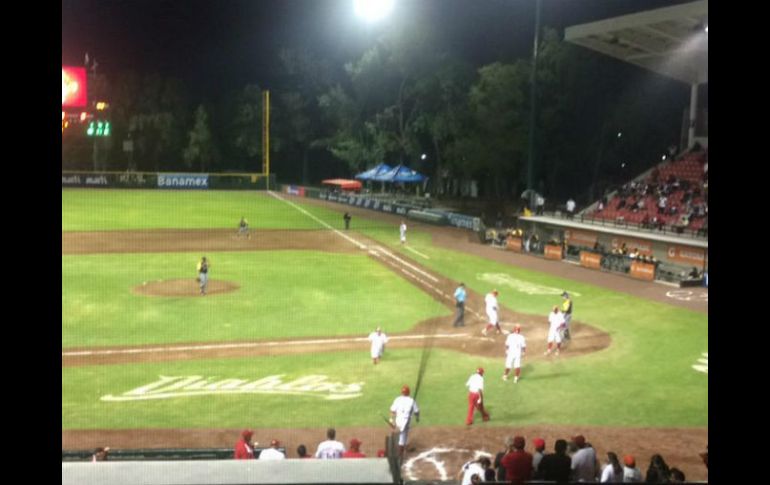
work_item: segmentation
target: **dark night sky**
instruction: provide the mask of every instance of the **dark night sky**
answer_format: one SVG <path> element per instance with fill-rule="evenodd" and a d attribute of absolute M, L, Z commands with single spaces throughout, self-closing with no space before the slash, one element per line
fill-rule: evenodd
<path fill-rule="evenodd" d="M 381 24 L 369 26 L 354 16 L 352 0 L 62 0 L 62 64 L 81 65 L 86 52 L 97 59 L 101 72 L 116 75 L 127 69 L 158 73 L 182 78 L 194 92 L 202 94 L 236 88 L 251 81 L 271 89 L 278 63 L 277 52 L 282 47 L 302 47 L 339 65 L 356 58 L 373 43 L 379 31 L 406 15 L 437 30 L 445 50 L 452 51 L 477 65 L 531 55 L 535 0 L 398 0 L 391 16 Z M 542 25 L 559 28 L 634 12 L 687 2 L 687 0 L 543 0 Z"/>

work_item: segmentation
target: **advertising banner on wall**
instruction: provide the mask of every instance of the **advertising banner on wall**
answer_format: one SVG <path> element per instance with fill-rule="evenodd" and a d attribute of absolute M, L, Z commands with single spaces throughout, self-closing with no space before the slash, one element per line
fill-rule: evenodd
<path fill-rule="evenodd" d="M 159 188 L 186 189 L 208 189 L 209 185 L 209 178 L 208 174 L 158 174 L 157 184 Z"/>
<path fill-rule="evenodd" d="M 598 233 L 589 231 L 583 231 L 571 229 L 564 230 L 564 238 L 568 245 L 589 247 L 593 248 L 598 238 Z"/>
<path fill-rule="evenodd" d="M 655 276 L 655 266 L 654 264 L 638 262 L 639 261 L 632 261 L 630 269 L 630 275 L 635 278 L 640 279 L 653 281 Z"/>
<path fill-rule="evenodd" d="M 667 249 L 667 259 L 672 262 L 684 264 L 700 268 L 704 266 L 705 258 L 705 250 L 701 248 L 695 248 L 678 245 L 669 245 Z"/>
<path fill-rule="evenodd" d="M 519 237 L 508 237 L 506 245 L 508 250 L 520 253 L 522 252 L 522 239 Z"/>
<path fill-rule="evenodd" d="M 643 255 L 648 256 L 653 254 L 652 241 L 647 241 L 638 239 L 623 237 L 613 237 L 611 243 L 612 249 L 616 249 L 621 247 L 624 242 L 629 252 L 633 251 L 634 248 L 638 249 L 639 253 Z"/>
<path fill-rule="evenodd" d="M 561 260 L 562 258 L 562 245 L 552 245 L 550 244 L 545 246 L 544 254 L 546 259 Z"/>
<path fill-rule="evenodd" d="M 580 251 L 580 265 L 587 268 L 597 269 L 601 269 L 601 256 L 600 254 L 584 251 Z"/>

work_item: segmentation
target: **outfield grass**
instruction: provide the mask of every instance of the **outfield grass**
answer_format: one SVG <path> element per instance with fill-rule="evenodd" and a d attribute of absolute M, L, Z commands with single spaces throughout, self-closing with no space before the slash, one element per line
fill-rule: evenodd
<path fill-rule="evenodd" d="M 524 362 L 522 381 L 516 385 L 501 382 L 502 359 L 476 357 L 445 350 L 434 350 L 419 399 L 424 413 L 422 424 L 461 424 L 467 403 L 463 383 L 478 364 L 488 368 L 487 402 L 497 426 L 541 423 L 632 426 L 708 426 L 708 376 L 690 368 L 708 348 L 708 315 L 432 246 L 429 234 L 409 228 L 408 245 L 429 257 L 423 260 L 399 245 L 397 228 L 355 217 L 353 228 L 482 294 L 497 286 L 502 304 L 516 311 L 545 316 L 565 288 L 575 295 L 575 319 L 608 331 L 613 341 L 606 350 L 558 362 Z M 212 277 L 228 279 L 243 286 L 238 292 L 213 298 L 153 298 L 131 295 L 130 288 L 144 280 L 192 277 L 196 255 L 180 254 L 62 256 L 62 347 L 369 333 L 379 323 L 392 333 L 411 327 L 415 321 L 449 311 L 378 264 L 359 256 L 297 251 L 212 254 Z M 360 352 L 101 366 L 70 367 L 62 369 L 62 416 L 64 429 L 259 426 L 314 427 L 380 424 L 379 410 L 384 413 L 403 382 L 414 384 L 421 351 L 406 349 L 389 350 L 381 366 L 372 367 L 364 344 Z M 282 202 L 262 194 L 232 192 L 62 191 L 64 230 L 208 227 L 232 227 L 245 214 L 253 227 L 320 228 L 321 224 Z M 328 375 L 333 381 L 365 381 L 363 397 L 345 401 L 323 401 L 316 398 L 263 395 L 194 397 L 125 403 L 101 402 L 99 396 L 124 392 L 157 379 L 158 375 L 202 375 L 254 379 L 275 373 L 297 378 L 312 373 Z M 304 204 L 303 209 L 329 224 L 339 228 L 344 205 L 335 211 Z M 253 210 L 243 214 L 244 204 Z"/>

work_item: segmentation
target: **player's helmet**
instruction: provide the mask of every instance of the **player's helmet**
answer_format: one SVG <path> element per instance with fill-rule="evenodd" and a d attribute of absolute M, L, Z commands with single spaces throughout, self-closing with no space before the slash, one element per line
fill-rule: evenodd
<path fill-rule="evenodd" d="M 409 396 L 410 394 L 410 389 L 408 385 L 404 385 L 401 390 L 401 394 L 405 396 Z"/>
<path fill-rule="evenodd" d="M 484 369 L 481 367 L 480 366 L 477 370 L 477 373 L 483 376 L 484 374 Z"/>

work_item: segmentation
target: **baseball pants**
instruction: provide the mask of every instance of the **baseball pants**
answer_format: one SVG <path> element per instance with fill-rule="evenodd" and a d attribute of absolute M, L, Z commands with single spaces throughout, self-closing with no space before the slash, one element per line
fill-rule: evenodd
<path fill-rule="evenodd" d="M 470 392 L 468 395 L 468 404 L 469 404 L 467 417 L 466 420 L 466 424 L 469 425 L 473 424 L 473 419 L 476 408 L 482 413 L 482 417 L 484 421 L 489 421 L 489 414 L 484 410 L 483 401 L 480 405 L 478 402 L 480 397 L 479 393 Z"/>

